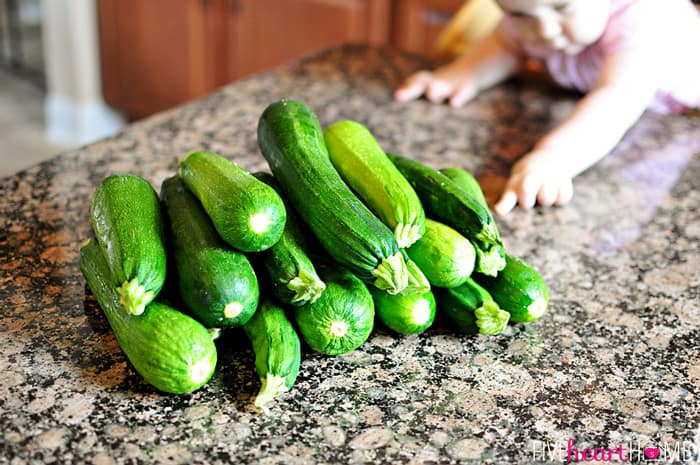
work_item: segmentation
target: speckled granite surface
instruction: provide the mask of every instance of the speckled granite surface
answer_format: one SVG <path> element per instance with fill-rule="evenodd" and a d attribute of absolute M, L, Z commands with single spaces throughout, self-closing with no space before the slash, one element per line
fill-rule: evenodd
<path fill-rule="evenodd" d="M 306 352 L 295 388 L 273 404 L 268 414 L 258 414 L 251 405 L 259 384 L 244 334 L 233 330 L 218 340 L 220 362 L 213 380 L 199 392 L 183 396 L 162 395 L 140 380 L 125 360 L 104 317 L 86 292 L 78 267 L 78 245 L 89 235 L 88 206 L 93 188 L 110 173 L 131 172 L 145 177 L 156 186 L 176 169 L 177 158 L 192 149 L 214 149 L 252 170 L 266 167 L 256 145 L 255 130 L 258 114 L 272 101 L 286 96 L 306 101 L 325 125 L 341 118 L 354 118 L 370 126 L 386 149 L 421 159 L 436 167 L 459 165 L 481 174 L 487 191 L 501 183 L 511 161 L 571 109 L 576 97 L 532 85 L 513 83 L 491 90 L 465 108 L 457 110 L 420 101 L 402 105 L 391 101 L 391 87 L 422 62 L 387 50 L 346 47 L 228 86 L 211 97 L 133 125 L 115 137 L 60 156 L 0 182 L 0 464 L 260 463 L 265 464 L 402 463 L 565 463 L 571 446 L 584 462 L 584 448 L 615 449 L 609 461 L 653 462 L 643 454 L 648 447 L 660 449 L 656 463 L 699 463 L 700 439 L 700 157 L 700 118 L 646 114 L 613 154 L 577 179 L 575 200 L 568 207 L 519 211 L 498 221 L 507 248 L 539 268 L 550 287 L 550 313 L 529 326 L 512 326 L 501 337 L 463 337 L 439 326 L 420 336 L 398 337 L 377 328 L 369 341 L 354 353 L 334 358 Z"/>

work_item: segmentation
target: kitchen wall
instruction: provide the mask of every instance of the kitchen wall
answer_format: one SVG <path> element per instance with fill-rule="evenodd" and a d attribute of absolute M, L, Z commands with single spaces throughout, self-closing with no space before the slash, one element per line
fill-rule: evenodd
<path fill-rule="evenodd" d="M 42 21 L 47 95 L 45 104 L 46 126 L 46 133 L 49 140 L 56 143 L 84 144 L 112 134 L 120 129 L 125 122 L 123 117 L 105 104 L 102 96 L 97 23 L 97 0 L 42 0 Z"/>
<path fill-rule="evenodd" d="M 61 152 L 115 133 L 125 124 L 124 118 L 104 103 L 102 95 L 96 9 L 98 0 L 0 0 L 0 139 L 3 143 L 3 149 L 0 153 L 0 177 L 9 175 L 47 159 Z"/>

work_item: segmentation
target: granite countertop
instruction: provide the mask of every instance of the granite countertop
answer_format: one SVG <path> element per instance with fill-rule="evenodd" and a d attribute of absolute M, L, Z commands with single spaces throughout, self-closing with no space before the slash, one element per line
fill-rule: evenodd
<path fill-rule="evenodd" d="M 0 464 L 162 464 L 505 463 L 564 463 L 570 450 L 577 449 L 582 462 L 584 448 L 614 450 L 609 461 L 651 462 L 644 454 L 646 448 L 659 448 L 658 463 L 700 463 L 700 156 L 700 117 L 645 115 L 611 155 L 576 179 L 574 200 L 566 207 L 516 211 L 498 222 L 506 247 L 538 268 L 550 286 L 550 310 L 543 319 L 528 325 L 512 325 L 500 336 L 461 336 L 442 326 L 411 337 L 398 337 L 378 327 L 362 348 L 344 356 L 330 357 L 305 351 L 296 386 L 260 414 L 251 403 L 259 385 L 249 344 L 240 330 L 230 330 L 218 341 L 219 363 L 212 382 L 191 395 L 162 395 L 140 379 L 127 362 L 99 308 L 88 296 L 78 266 L 78 245 L 90 235 L 88 205 L 95 186 L 108 175 L 127 171 L 143 176 L 156 187 L 176 170 L 177 159 L 192 149 L 215 150 L 253 171 L 267 167 L 256 144 L 256 120 L 266 105 L 284 96 L 307 102 L 324 126 L 344 117 L 366 123 L 386 150 L 423 160 L 434 167 L 460 165 L 480 175 L 488 195 L 503 181 L 511 162 L 570 110 L 578 97 L 535 84 L 512 82 L 492 89 L 461 110 L 422 101 L 400 104 L 392 101 L 391 90 L 404 75 L 428 63 L 388 49 L 345 46 L 231 85 L 206 98 L 131 125 L 119 135 L 59 156 L 0 181 Z"/>

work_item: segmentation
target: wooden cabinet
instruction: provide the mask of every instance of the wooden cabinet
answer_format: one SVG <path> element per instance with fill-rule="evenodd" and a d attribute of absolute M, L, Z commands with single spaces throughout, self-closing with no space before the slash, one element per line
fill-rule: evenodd
<path fill-rule="evenodd" d="M 397 47 L 407 51 L 418 53 L 429 56 L 437 56 L 436 43 L 441 32 L 447 25 L 457 10 L 461 7 L 465 0 L 396 0 L 394 7 L 393 42 Z"/>
<path fill-rule="evenodd" d="M 216 85 L 212 64 L 216 61 L 215 50 L 210 47 L 216 31 L 212 26 L 212 18 L 208 13 L 207 2 L 184 0 L 100 0 L 99 5 L 99 23 L 103 93 L 107 103 L 124 112 L 131 118 L 139 118 L 205 94 Z"/>
<path fill-rule="evenodd" d="M 137 119 L 168 108 L 208 93 L 226 83 L 287 62 L 316 51 L 346 42 L 367 43 L 382 45 L 393 44 L 410 51 L 429 54 L 439 31 L 461 4 L 461 0 L 195 0 L 99 0 L 98 6 L 103 89 L 106 102 L 125 113 L 130 119 Z"/>
<path fill-rule="evenodd" d="M 346 42 L 360 42 L 378 44 L 387 44 L 389 39 L 390 0 L 285 0 L 226 0 L 228 13 L 222 16 L 226 18 L 225 37 L 223 46 L 226 66 L 222 73 L 229 81 L 272 67 L 313 52 Z"/>

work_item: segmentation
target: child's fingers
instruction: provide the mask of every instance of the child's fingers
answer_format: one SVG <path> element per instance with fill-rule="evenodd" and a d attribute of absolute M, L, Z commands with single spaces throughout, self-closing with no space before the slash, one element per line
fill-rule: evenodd
<path fill-rule="evenodd" d="M 460 85 L 453 94 L 450 99 L 450 105 L 457 108 L 462 106 L 476 95 L 476 90 L 475 86 L 471 83 L 464 82 Z"/>
<path fill-rule="evenodd" d="M 537 200 L 540 205 L 546 206 L 550 206 L 557 202 L 560 192 L 561 188 L 560 183 L 552 182 L 544 182 L 537 194 Z"/>
<path fill-rule="evenodd" d="M 451 95 L 453 90 L 453 86 L 449 82 L 439 79 L 432 79 L 430 83 L 429 83 L 425 92 L 425 96 L 433 103 L 439 103 L 443 101 Z"/>
<path fill-rule="evenodd" d="M 494 210 L 499 216 L 504 216 L 510 212 L 514 208 L 517 203 L 518 198 L 515 192 L 511 190 L 506 190 L 502 195 L 500 199 L 494 206 Z"/>
<path fill-rule="evenodd" d="M 516 171 L 509 178 L 501 198 L 498 203 L 494 206 L 494 210 L 501 216 L 506 214 L 512 210 L 518 203 L 521 207 L 528 208 L 534 207 L 537 193 L 540 187 L 535 177 L 528 175 L 524 173 L 520 173 Z"/>
<path fill-rule="evenodd" d="M 517 191 L 519 205 L 524 208 L 533 208 L 537 199 L 537 195 L 542 186 L 542 181 L 539 176 L 530 174 L 522 176 L 519 188 Z"/>
<path fill-rule="evenodd" d="M 517 205 L 526 208 L 533 208 L 536 202 L 544 206 L 564 204 L 571 200 L 573 193 L 573 184 L 571 179 L 567 178 L 559 181 L 551 182 L 546 182 L 542 175 L 531 172 L 521 173 L 514 169 L 515 173 L 510 178 L 499 201 L 494 206 L 494 210 L 498 215 L 503 216 L 510 212 Z"/>
<path fill-rule="evenodd" d="M 424 93 L 428 85 L 432 79 L 432 74 L 428 71 L 421 71 L 412 75 L 398 88 L 396 90 L 393 97 L 398 101 L 404 102 L 410 100 L 416 99 Z"/>
<path fill-rule="evenodd" d="M 558 205 L 562 205 L 568 203 L 572 199 L 573 195 L 573 184 L 571 179 L 567 179 L 560 184 L 557 198 L 555 202 Z"/>

